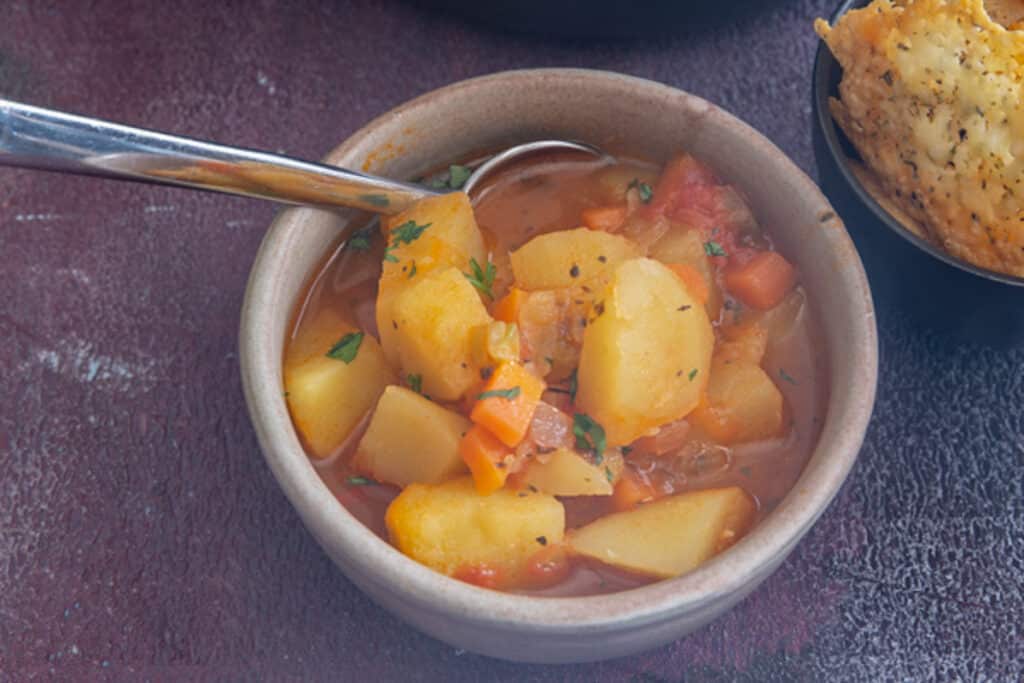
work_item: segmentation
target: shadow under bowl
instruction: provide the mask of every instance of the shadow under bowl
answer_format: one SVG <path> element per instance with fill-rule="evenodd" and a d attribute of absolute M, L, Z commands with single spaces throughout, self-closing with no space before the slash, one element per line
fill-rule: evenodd
<path fill-rule="evenodd" d="M 911 233 L 870 195 L 854 174 L 850 162 L 859 160 L 858 154 L 831 116 L 828 103 L 830 97 L 837 97 L 843 69 L 822 40 L 817 51 L 813 72 L 813 144 L 822 189 L 844 221 L 865 265 L 877 305 L 882 312 L 900 310 L 926 329 L 949 335 L 959 341 L 967 341 L 1004 349 L 1024 347 L 1024 279 L 980 268 L 950 255 L 934 244 Z M 840 5 L 829 20 L 833 25 L 846 11 L 867 5 L 868 0 L 848 0 Z"/>

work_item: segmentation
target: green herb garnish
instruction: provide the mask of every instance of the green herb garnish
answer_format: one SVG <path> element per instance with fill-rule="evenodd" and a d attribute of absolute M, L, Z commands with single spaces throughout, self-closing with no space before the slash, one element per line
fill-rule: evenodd
<path fill-rule="evenodd" d="M 471 169 L 465 166 L 457 164 L 449 165 L 449 178 L 447 184 L 451 189 L 460 189 L 468 179 L 472 173 Z"/>
<path fill-rule="evenodd" d="M 422 375 L 418 374 L 408 374 L 407 377 L 407 382 L 411 390 L 419 394 L 423 395 L 422 386 Z"/>
<path fill-rule="evenodd" d="M 593 451 L 595 464 L 601 464 L 606 446 L 606 436 L 603 427 L 586 414 L 576 413 L 573 420 L 573 433 L 576 439 L 576 447 L 581 450 Z"/>
<path fill-rule="evenodd" d="M 463 273 L 468 281 L 478 290 L 493 301 L 494 297 L 492 289 L 497 271 L 496 267 L 489 259 L 485 268 L 482 268 L 475 258 L 471 258 L 470 265 L 472 273 Z"/>
<path fill-rule="evenodd" d="M 605 466 L 605 471 L 606 477 L 609 483 L 611 483 L 614 481 L 614 477 L 612 472 L 611 472 L 610 468 L 606 467 Z"/>
<path fill-rule="evenodd" d="M 385 262 L 398 263 L 399 259 L 391 252 L 396 248 L 393 246 L 385 248 L 383 259 Z"/>
<path fill-rule="evenodd" d="M 727 255 L 723 247 L 717 241 L 706 241 L 703 245 L 706 255 L 710 256 L 723 257 Z"/>
<path fill-rule="evenodd" d="M 798 385 L 799 383 L 795 378 L 790 375 L 783 369 L 779 367 L 779 374 L 782 379 L 794 385 Z"/>
<path fill-rule="evenodd" d="M 361 476 L 353 476 L 346 479 L 347 484 L 353 486 L 372 486 L 379 485 L 379 482 L 369 478 Z"/>
<path fill-rule="evenodd" d="M 512 400 L 520 396 L 521 390 L 519 386 L 515 386 L 507 389 L 497 389 L 486 391 L 478 395 L 478 400 L 497 397 Z"/>
<path fill-rule="evenodd" d="M 389 205 L 390 201 L 386 195 L 380 194 L 364 194 L 359 196 L 359 199 L 374 206 L 381 207 L 385 207 Z"/>
<path fill-rule="evenodd" d="M 418 225 L 414 220 L 410 220 L 402 224 L 391 230 L 391 233 L 394 237 L 392 243 L 392 248 L 401 244 L 410 244 L 421 236 L 426 229 L 430 227 L 433 223 L 429 223 L 422 225 Z"/>
<path fill-rule="evenodd" d="M 635 178 L 629 183 L 627 189 L 637 188 L 638 190 L 641 202 L 645 204 L 649 203 L 653 196 L 653 190 L 650 185 Z"/>
<path fill-rule="evenodd" d="M 576 396 L 578 389 L 577 369 L 574 369 L 569 377 L 569 382 L 568 393 L 572 402 L 575 402 Z"/>
<path fill-rule="evenodd" d="M 416 275 L 417 271 L 417 267 L 415 261 L 413 261 L 409 272 L 408 278 L 411 279 Z"/>
<path fill-rule="evenodd" d="M 633 451 L 634 447 L 632 446 L 624 446 L 622 447 L 621 448 L 621 452 L 623 456 L 623 457 L 627 456 Z"/>
<path fill-rule="evenodd" d="M 373 231 L 364 229 L 353 234 L 346 244 L 346 248 L 357 251 L 364 251 L 369 250 Z"/>
<path fill-rule="evenodd" d="M 698 373 L 698 369 L 694 368 L 688 374 L 688 378 L 691 382 L 694 380 Z"/>
<path fill-rule="evenodd" d="M 333 359 L 342 361 L 349 365 L 356 357 L 364 336 L 364 332 L 353 332 L 345 335 L 336 343 L 331 347 L 326 356 Z"/>

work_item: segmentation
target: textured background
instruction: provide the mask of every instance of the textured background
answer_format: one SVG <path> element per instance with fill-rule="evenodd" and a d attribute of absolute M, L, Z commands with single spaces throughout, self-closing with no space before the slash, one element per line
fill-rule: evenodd
<path fill-rule="evenodd" d="M 411 630 L 369 602 L 334 567 L 303 528 L 262 461 L 243 404 L 235 350 L 238 315 L 248 268 L 275 208 L 258 201 L 0 169 L 0 679 L 60 678 L 444 680 L 643 681 L 777 679 L 1016 678 L 1024 661 L 1024 356 L 935 339 L 883 305 L 880 322 L 882 369 L 876 413 L 859 463 L 836 502 L 779 571 L 732 613 L 687 639 L 646 654 L 605 663 L 567 667 L 519 666 L 462 653 Z M 666 37 L 624 42 L 521 38 L 398 2 L 152 2 L 27 0 L 0 2 L 0 94 L 24 101 L 316 159 L 368 119 L 423 91 L 463 78 L 514 67 L 565 65 L 611 69 L 663 81 L 705 96 L 754 124 L 811 174 L 809 82 L 815 40 L 809 22 L 832 8 L 825 0 L 748 3 L 748 9 L 670 26 Z"/>

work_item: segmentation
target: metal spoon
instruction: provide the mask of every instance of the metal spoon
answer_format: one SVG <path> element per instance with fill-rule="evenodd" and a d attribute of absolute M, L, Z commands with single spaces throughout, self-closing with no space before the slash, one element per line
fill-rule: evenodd
<path fill-rule="evenodd" d="M 233 147 L 146 130 L 0 99 L 0 165 L 195 188 L 322 208 L 348 207 L 383 214 L 396 214 L 421 198 L 444 193 L 435 189 L 269 153 Z M 514 160 L 541 151 L 577 151 L 604 157 L 602 150 L 584 143 L 559 140 L 541 140 L 515 146 L 492 157 L 475 169 L 462 189 L 469 193 L 489 172 Z"/>

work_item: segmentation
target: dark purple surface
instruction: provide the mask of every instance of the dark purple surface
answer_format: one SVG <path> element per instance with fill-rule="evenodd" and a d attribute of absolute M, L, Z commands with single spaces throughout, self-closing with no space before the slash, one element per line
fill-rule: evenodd
<path fill-rule="evenodd" d="M 258 202 L 175 190 L 0 170 L 0 377 L 0 680 L 114 678 L 194 679 L 647 681 L 796 679 L 1009 678 L 1020 674 L 1024 649 L 1024 356 L 939 340 L 882 306 L 882 369 L 876 413 L 862 457 L 839 498 L 779 571 L 733 612 L 695 635 L 647 654 L 599 664 L 562 667 L 513 665 L 457 651 L 408 628 L 372 604 L 337 571 L 300 523 L 263 463 L 242 401 L 236 354 L 236 329 L 247 270 L 275 207 Z M 7 2 L 0 10 L 0 93 L 8 97 L 157 128 L 316 159 L 370 118 L 432 87 L 505 68 L 564 65 L 611 69 L 660 80 L 705 96 L 752 123 L 812 174 L 809 86 L 814 40 L 810 20 L 832 9 L 824 0 L 779 1 L 658 40 L 595 44 L 507 36 L 396 2 L 44 2 Z"/>

